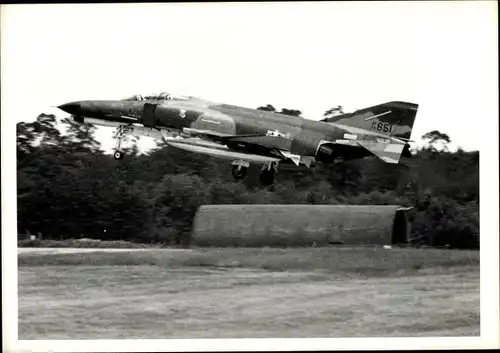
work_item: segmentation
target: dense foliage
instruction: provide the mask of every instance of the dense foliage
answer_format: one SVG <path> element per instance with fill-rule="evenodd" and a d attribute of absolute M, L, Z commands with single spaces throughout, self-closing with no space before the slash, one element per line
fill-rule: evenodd
<path fill-rule="evenodd" d="M 93 238 L 105 240 L 124 240 L 148 243 L 179 244 L 190 231 L 192 219 L 198 207 L 203 204 L 277 203 L 286 204 L 396 204 L 415 207 L 410 213 L 413 241 L 429 245 L 462 248 L 479 247 L 479 152 L 450 152 L 445 148 L 436 149 L 440 143 L 445 146 L 450 138 L 436 130 L 424 135 L 429 142 L 428 146 L 418 151 L 410 161 L 411 168 L 386 164 L 375 158 L 366 158 L 329 166 L 318 165 L 313 171 L 280 170 L 276 183 L 268 187 L 261 186 L 257 181 L 258 167 L 251 168 L 245 181 L 234 181 L 231 175 L 231 165 L 227 162 L 166 147 L 161 144 L 146 154 L 140 154 L 135 144 L 127 150 L 125 160 L 117 161 L 100 150 L 100 144 L 93 138 L 95 127 L 64 122 L 67 131 L 63 134 L 58 130 L 55 116 L 42 114 L 32 123 L 17 123 L 17 162 L 18 226 L 19 234 L 35 234 L 47 239 Z M 301 114 L 298 110 L 282 109 L 282 112 L 297 116 Z M 268 105 L 258 109 L 275 110 L 274 106 Z M 337 108 L 324 114 L 330 114 Z"/>

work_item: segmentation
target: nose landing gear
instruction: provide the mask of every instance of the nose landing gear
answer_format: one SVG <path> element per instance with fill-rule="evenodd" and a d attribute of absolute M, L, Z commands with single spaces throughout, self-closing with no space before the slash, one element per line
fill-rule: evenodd
<path fill-rule="evenodd" d="M 120 160 L 124 158 L 124 153 L 121 151 L 115 151 L 114 154 L 114 159 L 116 160 Z"/>
<path fill-rule="evenodd" d="M 116 160 L 121 160 L 124 158 L 124 154 L 121 150 L 121 145 L 126 133 L 125 126 L 119 126 L 115 135 L 116 141 L 115 147 L 114 158 Z"/>

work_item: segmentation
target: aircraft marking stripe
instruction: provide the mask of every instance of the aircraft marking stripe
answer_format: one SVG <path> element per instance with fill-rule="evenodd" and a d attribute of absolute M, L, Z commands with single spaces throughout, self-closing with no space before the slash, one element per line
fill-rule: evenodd
<path fill-rule="evenodd" d="M 221 122 L 213 120 L 203 119 L 202 117 L 201 121 L 203 121 L 216 124 L 220 124 Z"/>
<path fill-rule="evenodd" d="M 368 121 L 378 117 L 386 115 L 392 113 L 392 112 L 390 109 L 389 111 L 376 115 L 366 118 L 365 121 Z"/>

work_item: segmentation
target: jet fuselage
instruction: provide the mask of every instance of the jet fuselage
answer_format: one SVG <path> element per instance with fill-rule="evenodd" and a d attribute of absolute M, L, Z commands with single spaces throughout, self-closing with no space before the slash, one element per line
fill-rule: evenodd
<path fill-rule="evenodd" d="M 208 131 L 228 136 L 239 135 L 262 135 L 260 136 L 239 138 L 234 140 L 232 148 L 238 149 L 238 143 L 242 143 L 242 148 L 250 144 L 254 144 L 266 149 L 277 149 L 289 152 L 294 155 L 317 157 L 320 144 L 324 142 L 344 139 L 347 132 L 334 124 L 310 120 L 300 117 L 292 116 L 266 111 L 247 108 L 226 104 L 216 104 L 201 100 L 172 100 L 159 102 L 151 101 L 130 101 L 94 100 L 69 103 L 61 108 L 73 114 L 77 117 L 87 117 L 122 124 L 136 123 L 152 128 L 179 131 L 186 129 L 193 129 L 197 131 Z M 350 148 L 349 153 L 351 158 L 360 158 L 371 154 L 360 148 Z M 155 106 L 151 121 L 146 121 L 144 110 L 147 103 Z M 337 146 L 337 150 L 345 150 L 341 153 L 343 158 L 350 157 L 345 155 L 346 146 Z"/>
<path fill-rule="evenodd" d="M 131 99 L 119 100 L 88 100 L 64 104 L 58 107 L 71 114 L 76 122 L 118 127 L 114 159 L 122 159 L 124 154 L 120 150 L 121 142 L 124 135 L 148 136 L 165 141 L 169 146 L 187 151 L 206 154 L 232 160 L 234 178 L 243 179 L 250 163 L 264 164 L 260 179 L 265 185 L 273 182 L 278 163 L 304 164 L 309 168 L 313 162 L 329 163 L 374 155 L 388 163 L 399 163 L 400 157 L 409 154 L 408 140 L 415 120 L 418 104 L 396 101 L 380 104 L 350 113 L 315 121 L 268 111 L 248 108 L 190 97 L 177 97 L 162 94 L 158 96 L 148 97 L 135 96 Z"/>

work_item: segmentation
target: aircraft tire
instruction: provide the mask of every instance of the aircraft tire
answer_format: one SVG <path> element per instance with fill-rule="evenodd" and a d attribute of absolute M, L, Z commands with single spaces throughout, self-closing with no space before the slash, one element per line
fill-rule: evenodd
<path fill-rule="evenodd" d="M 115 151 L 114 154 L 114 159 L 116 160 L 120 160 L 124 158 L 124 153 L 120 151 Z"/>
<path fill-rule="evenodd" d="M 238 171 L 238 167 L 240 166 L 235 165 L 234 167 L 233 165 L 232 174 L 235 180 L 244 179 L 246 176 L 247 172 L 247 168 L 242 166 Z"/>
<path fill-rule="evenodd" d="M 261 184 L 265 185 L 269 185 L 273 184 L 275 176 L 274 174 L 275 174 L 273 170 L 269 170 L 265 169 L 267 170 L 263 170 L 259 176 L 259 181 L 260 179 Z"/>

